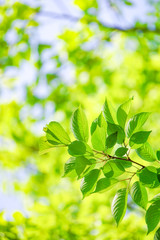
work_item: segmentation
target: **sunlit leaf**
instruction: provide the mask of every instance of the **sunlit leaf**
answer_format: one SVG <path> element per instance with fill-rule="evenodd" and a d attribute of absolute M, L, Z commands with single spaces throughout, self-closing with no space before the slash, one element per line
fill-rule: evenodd
<path fill-rule="evenodd" d="M 149 134 L 150 136 L 151 131 L 141 131 L 134 133 L 130 138 L 129 143 L 130 147 L 133 147 L 135 145 L 137 146 L 144 143 L 148 140 Z"/>
<path fill-rule="evenodd" d="M 149 167 L 146 167 L 143 169 L 138 173 L 137 174 L 139 177 L 140 182 L 145 186 L 149 188 L 155 188 L 159 186 L 160 184 L 160 183 L 157 177 L 157 170 L 156 168 L 152 166 L 147 166 Z"/>
<path fill-rule="evenodd" d="M 111 179 L 104 177 L 106 178 L 100 178 L 102 179 L 98 180 L 95 191 L 94 190 L 95 194 L 97 192 L 103 192 L 110 189 L 110 187 L 114 184 L 118 182 L 118 180 L 116 179 Z"/>
<path fill-rule="evenodd" d="M 58 122 L 53 121 L 48 124 L 46 129 L 45 129 L 47 141 L 51 144 L 54 145 L 62 144 L 67 145 L 71 143 L 69 142 L 71 142 L 69 137 L 65 130 L 63 128 Z"/>
<path fill-rule="evenodd" d="M 141 112 L 143 113 L 139 113 L 133 116 L 129 121 L 127 125 L 127 137 L 129 138 L 132 134 L 140 129 L 144 124 L 147 120 L 150 114 L 151 113 L 145 112 Z"/>
<path fill-rule="evenodd" d="M 156 155 L 153 149 L 149 143 L 147 142 L 140 147 L 141 148 L 136 149 L 136 154 L 137 152 L 138 156 L 144 160 L 151 162 L 156 161 Z"/>
<path fill-rule="evenodd" d="M 116 152 L 115 150 L 115 155 L 121 157 L 125 155 L 127 153 L 128 149 L 129 148 L 123 147 L 119 147 L 121 148 L 117 148 Z"/>
<path fill-rule="evenodd" d="M 126 212 L 127 206 L 127 202 L 128 192 L 126 188 L 121 188 L 123 189 L 119 189 L 116 194 L 113 200 L 111 210 L 112 208 L 112 214 L 117 224 L 118 226 L 119 224 L 122 220 Z"/>
<path fill-rule="evenodd" d="M 133 200 L 136 204 L 145 209 L 146 209 L 146 208 L 148 201 L 148 197 L 147 192 L 144 186 L 138 181 L 136 181 L 132 186 L 131 191 L 130 193 Z"/>
<path fill-rule="evenodd" d="M 145 218 L 148 229 L 148 234 L 155 229 L 158 224 L 160 220 L 160 200 L 153 202 L 147 210 L 146 212 L 146 216 Z"/>
<path fill-rule="evenodd" d="M 72 124 L 71 122 L 73 132 L 75 137 L 77 138 L 77 140 L 83 141 L 87 142 L 89 137 L 88 123 L 87 120 L 86 116 L 82 108 L 80 107 L 73 113 L 72 120 Z"/>
<path fill-rule="evenodd" d="M 84 155 L 86 152 L 86 145 L 81 141 L 75 141 L 71 143 L 68 147 L 68 151 L 71 156 L 77 156 Z"/>
<path fill-rule="evenodd" d="M 82 180 L 81 185 L 81 191 L 83 195 L 83 198 L 88 195 L 92 192 L 95 186 L 97 181 L 100 174 L 100 170 L 98 169 L 94 169 L 92 170 L 86 175 L 85 176 Z"/>
<path fill-rule="evenodd" d="M 133 99 L 132 97 L 131 99 L 130 99 L 124 103 L 120 105 L 117 111 L 117 120 L 119 125 L 123 128 L 125 127 L 125 122 L 126 124 L 127 117 L 129 113 L 131 102 Z"/>
<path fill-rule="evenodd" d="M 116 123 L 116 112 L 111 103 L 108 99 L 106 99 L 104 105 L 103 110 L 106 121 L 110 123 L 114 123 L 112 124 Z"/>

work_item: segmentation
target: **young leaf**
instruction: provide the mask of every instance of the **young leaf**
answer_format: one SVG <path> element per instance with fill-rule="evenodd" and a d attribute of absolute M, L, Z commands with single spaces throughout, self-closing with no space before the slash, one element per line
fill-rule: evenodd
<path fill-rule="evenodd" d="M 104 105 L 103 110 L 106 121 L 110 123 L 114 123 L 112 124 L 116 123 L 116 112 L 112 105 L 108 99 L 106 99 Z"/>
<path fill-rule="evenodd" d="M 64 168 L 64 173 L 63 177 L 64 177 L 73 170 L 75 169 L 75 159 L 76 158 L 72 157 L 65 163 Z"/>
<path fill-rule="evenodd" d="M 124 103 L 120 105 L 117 111 L 117 120 L 119 125 L 123 128 L 125 127 L 126 120 L 130 109 L 131 101 L 134 99 L 132 98 L 130 99 Z"/>
<path fill-rule="evenodd" d="M 113 200 L 111 209 L 112 211 L 113 216 L 117 224 L 118 226 L 119 224 L 122 220 L 126 212 L 127 206 L 127 202 L 128 192 L 126 188 L 122 188 L 124 189 L 119 189 L 116 194 Z"/>
<path fill-rule="evenodd" d="M 140 182 L 144 185 L 149 188 L 155 188 L 159 186 L 160 184 L 159 180 L 158 182 L 157 174 L 157 170 L 156 168 L 152 166 L 147 166 L 149 167 L 146 167 L 143 169 L 138 173 L 137 174 L 139 177 Z"/>
<path fill-rule="evenodd" d="M 102 169 L 104 174 L 107 178 L 113 178 L 117 177 L 121 175 L 125 172 L 125 170 L 121 163 L 117 162 L 113 160 L 108 161 L 105 165 L 104 165 Z"/>
<path fill-rule="evenodd" d="M 68 147 L 68 151 L 71 156 L 77 156 L 84 155 L 86 152 L 86 145 L 81 141 L 75 141 L 71 143 Z"/>
<path fill-rule="evenodd" d="M 106 134 L 106 133 L 102 127 L 99 127 L 99 125 L 97 125 L 95 130 L 92 134 L 91 136 L 91 140 L 93 148 L 100 151 L 104 151 L 105 150 Z"/>
<path fill-rule="evenodd" d="M 95 169 L 91 170 L 87 175 L 86 174 L 82 180 L 81 185 L 81 191 L 83 195 L 83 198 L 89 195 L 93 190 L 95 186 L 97 181 L 100 174 L 100 170 L 98 169 Z"/>
<path fill-rule="evenodd" d="M 135 143 L 138 147 L 139 144 L 141 144 L 145 143 L 148 139 L 149 135 L 150 135 L 151 131 L 141 131 L 134 133 L 131 137 L 129 141 L 129 144 L 131 148 Z"/>
<path fill-rule="evenodd" d="M 106 133 L 107 130 L 107 122 L 106 122 L 104 117 L 102 113 L 102 111 L 97 120 L 99 127 L 102 127 Z"/>
<path fill-rule="evenodd" d="M 121 147 L 117 149 L 115 153 L 115 155 L 121 157 L 125 155 L 127 153 L 128 149 L 129 148 L 123 147 Z"/>
<path fill-rule="evenodd" d="M 47 141 L 51 144 L 54 145 L 62 144 L 66 145 L 70 144 L 71 141 L 68 135 L 61 125 L 57 122 L 53 121 L 48 124 L 46 129 L 45 129 Z"/>
<path fill-rule="evenodd" d="M 156 155 L 153 149 L 149 143 L 147 142 L 140 147 L 141 148 L 136 149 L 136 152 L 138 155 L 140 157 L 144 160 L 151 162 L 156 161 Z"/>
<path fill-rule="evenodd" d="M 75 136 L 77 140 L 87 142 L 89 137 L 89 135 L 88 124 L 86 116 L 84 112 L 80 106 L 73 114 L 72 119 L 72 123 L 71 121 L 72 128 L 74 135 Z"/>
<path fill-rule="evenodd" d="M 85 170 L 86 166 L 91 164 L 88 159 L 83 156 L 78 156 L 80 157 L 76 157 L 75 162 L 75 169 L 78 176 L 80 176 L 83 171 Z"/>
<path fill-rule="evenodd" d="M 40 138 L 39 145 L 39 154 L 42 155 L 49 152 L 53 149 L 53 145 L 49 144 L 48 140 L 47 142 L 46 136 L 45 138 L 44 136 Z"/>
<path fill-rule="evenodd" d="M 103 192 L 109 189 L 113 184 L 118 182 L 118 180 L 116 179 L 102 178 L 99 180 L 98 180 L 95 191 L 94 192 L 94 193 L 99 192 Z"/>
<path fill-rule="evenodd" d="M 160 240 L 160 229 L 159 227 L 154 236 L 154 240 Z"/>
<path fill-rule="evenodd" d="M 142 112 L 142 113 L 137 114 L 132 117 L 129 121 L 127 127 L 127 137 L 129 138 L 131 135 L 142 127 L 148 118 L 150 114 L 151 113 L 146 112 Z"/>
<path fill-rule="evenodd" d="M 116 133 L 113 133 L 107 137 L 106 142 L 106 146 L 107 148 L 111 148 L 116 144 L 118 132 L 114 132 Z"/>
<path fill-rule="evenodd" d="M 108 135 L 112 135 L 110 134 L 118 132 L 117 133 L 117 143 L 121 144 L 122 143 L 124 142 L 125 138 L 125 133 L 121 126 L 114 124 L 108 123 L 107 130 Z"/>
<path fill-rule="evenodd" d="M 155 229 L 158 224 L 160 220 L 160 202 L 159 200 L 154 202 L 153 202 L 147 210 L 146 212 L 146 216 L 145 218 L 148 229 L 148 234 Z"/>
<path fill-rule="evenodd" d="M 148 201 L 148 197 L 147 192 L 144 186 L 142 186 L 142 184 L 138 181 L 137 181 L 132 185 L 131 192 L 131 196 L 134 202 L 141 207 L 145 209 L 146 209 Z"/>

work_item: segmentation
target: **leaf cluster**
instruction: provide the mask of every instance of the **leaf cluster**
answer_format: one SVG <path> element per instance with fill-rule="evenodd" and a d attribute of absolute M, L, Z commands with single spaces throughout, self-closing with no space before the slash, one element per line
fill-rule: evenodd
<path fill-rule="evenodd" d="M 160 156 L 159 151 L 157 151 L 157 155 L 148 141 L 151 131 L 145 131 L 142 128 L 151 113 L 146 112 L 142 112 L 135 115 L 128 119 L 131 104 L 133 97 L 119 106 L 116 111 L 110 101 L 106 99 L 101 113 L 92 123 L 89 132 L 89 127 L 86 115 L 81 106 L 73 113 L 71 123 L 71 128 L 76 140 L 71 140 L 68 134 L 58 122 L 53 121 L 48 124 L 44 129 L 46 136 L 41 139 L 40 146 L 40 151 L 42 154 L 49 151 L 54 147 L 67 147 L 68 152 L 71 156 L 69 160 L 65 163 L 64 170 L 64 176 L 77 175 L 77 179 L 81 179 L 81 184 L 80 188 L 83 195 L 83 198 L 94 193 L 100 193 L 109 190 L 112 186 L 122 182 L 127 183 L 124 188 L 120 187 L 115 196 L 112 203 L 112 213 L 117 225 L 121 222 L 126 212 L 128 195 L 130 195 L 134 203 L 146 211 L 145 218 L 149 234 L 152 231 L 158 226 L 160 219 L 160 196 L 158 195 L 154 197 L 150 202 L 148 199 L 148 194 L 147 189 L 152 189 L 160 187 L 160 170 L 155 163 L 157 163 Z M 131 160 L 130 154 L 135 151 L 139 157 L 139 161 Z M 160 230 L 158 229 L 155 235 L 156 240 Z"/>

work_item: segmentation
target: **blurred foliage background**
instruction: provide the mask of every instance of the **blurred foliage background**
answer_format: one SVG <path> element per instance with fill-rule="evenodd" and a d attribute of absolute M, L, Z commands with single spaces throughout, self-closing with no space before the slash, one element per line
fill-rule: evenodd
<path fill-rule="evenodd" d="M 90 122 L 98 115 L 106 95 L 114 102 L 116 106 L 134 95 L 134 101 L 131 113 L 142 111 L 149 111 L 153 112 L 146 128 L 153 130 L 150 141 L 155 148 L 159 149 L 160 121 L 159 109 L 160 99 L 160 2 L 155 0 L 84 0 L 67 1 L 61 0 L 21 0 L 17 1 L 9 0 L 0 0 L 0 161 L 0 240 L 12 239 L 75 240 L 149 240 L 153 238 L 152 234 L 146 237 L 146 226 L 144 220 L 144 212 L 136 207 L 129 198 L 127 215 L 118 229 L 112 217 L 110 207 L 112 199 L 117 189 L 113 189 L 106 193 L 93 195 L 83 200 L 79 188 L 79 182 L 69 178 L 60 178 L 63 174 L 63 166 L 68 158 L 68 153 L 62 149 L 55 149 L 52 153 L 39 157 L 38 148 L 38 141 L 43 132 L 43 126 L 51 120 L 60 121 L 69 133 L 71 114 L 80 103 L 85 109 Z"/>

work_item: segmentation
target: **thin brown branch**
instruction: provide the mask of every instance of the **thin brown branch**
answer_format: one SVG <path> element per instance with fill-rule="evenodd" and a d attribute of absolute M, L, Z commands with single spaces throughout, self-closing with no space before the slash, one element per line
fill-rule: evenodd
<path fill-rule="evenodd" d="M 128 161 L 136 164 L 142 167 L 143 169 L 145 166 L 139 163 L 134 161 L 128 157 L 129 158 L 122 158 L 109 155 L 108 156 L 112 159 L 116 159 Z"/>

